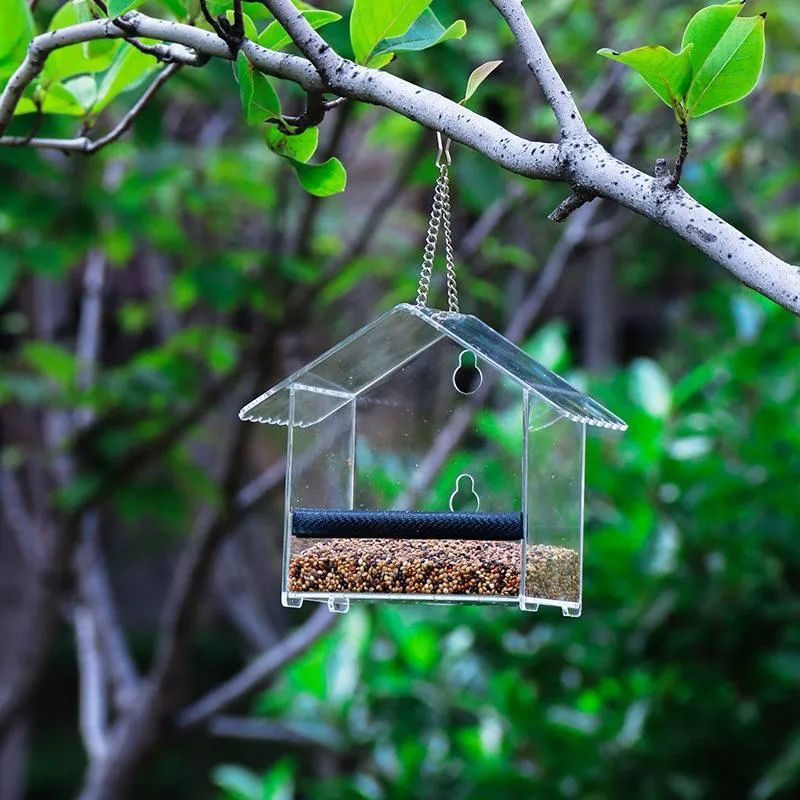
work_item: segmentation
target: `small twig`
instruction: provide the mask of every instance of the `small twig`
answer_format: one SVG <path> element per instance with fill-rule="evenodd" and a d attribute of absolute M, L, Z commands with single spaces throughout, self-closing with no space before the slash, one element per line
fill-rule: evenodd
<path fill-rule="evenodd" d="M 270 122 L 276 123 L 279 130 L 286 135 L 299 135 L 311 128 L 317 126 L 323 122 L 328 109 L 322 92 L 311 91 L 307 93 L 306 106 L 302 114 L 295 116 L 286 116 L 282 119 L 271 119 Z"/>
<path fill-rule="evenodd" d="M 587 203 L 595 199 L 595 195 L 578 190 L 576 190 L 566 198 L 548 215 L 548 220 L 560 223 L 566 221 L 571 214 Z"/>
<path fill-rule="evenodd" d="M 679 121 L 680 135 L 680 145 L 679 152 L 671 179 L 667 185 L 668 189 L 673 190 L 677 188 L 680 182 L 685 162 L 688 155 L 689 138 L 688 123 L 684 120 Z"/>
<path fill-rule="evenodd" d="M 503 197 L 499 198 L 486 209 L 462 238 L 456 250 L 456 258 L 460 261 L 469 261 L 476 255 L 487 238 L 515 211 L 518 206 L 527 196 L 527 189 L 521 183 L 514 183 Z"/>
<path fill-rule="evenodd" d="M 314 644 L 334 624 L 335 616 L 324 606 L 314 612 L 312 616 L 277 645 L 256 659 L 237 675 L 214 689 L 202 698 L 185 709 L 178 715 L 177 723 L 180 728 L 192 728 L 202 723 L 243 697 L 261 687 L 277 671 L 286 664 L 297 658 Z"/>
<path fill-rule="evenodd" d="M 231 58 L 235 60 L 240 49 L 245 39 L 242 6 L 242 0 L 234 0 L 234 7 L 233 12 L 234 18 L 232 24 L 228 19 L 227 15 L 221 14 L 217 16 L 214 29 L 227 45 L 230 52 Z M 204 13 L 209 15 L 206 18 L 210 20 L 210 15 L 206 6 Z"/>
<path fill-rule="evenodd" d="M 338 97 L 331 100 L 324 101 L 323 106 L 326 111 L 328 111 L 343 105 L 347 103 L 350 98 L 342 97 Z"/>
<path fill-rule="evenodd" d="M 275 645 L 279 637 L 263 608 L 256 586 L 256 581 L 252 571 L 250 562 L 243 552 L 239 541 L 235 538 L 229 538 L 220 549 L 214 569 L 214 592 L 227 617 L 253 652 L 261 652 Z M 259 578 L 263 580 L 263 572 L 259 570 Z"/>
<path fill-rule="evenodd" d="M 30 139 L 23 137 L 6 137 L 0 138 L 0 145 L 24 147 L 25 146 L 40 149 L 54 149 L 69 153 L 74 152 L 90 155 L 116 141 L 129 130 L 138 115 L 162 87 L 183 65 L 178 63 L 170 63 L 157 77 L 139 99 L 109 133 L 94 141 L 83 135 L 72 139 L 52 139 L 48 138 Z"/>
<path fill-rule="evenodd" d="M 211 735 L 222 737 L 262 741 L 269 741 L 302 746 L 322 747 L 333 750 L 330 743 L 303 734 L 283 723 L 259 718 L 224 715 L 218 715 L 213 717 L 208 721 L 207 730 Z"/>
<path fill-rule="evenodd" d="M 91 0 L 101 11 L 103 15 L 108 16 L 108 9 L 106 3 L 102 0 Z"/>
<path fill-rule="evenodd" d="M 201 12 L 205 20 L 219 37 L 225 41 L 225 36 L 216 19 L 211 14 L 208 8 L 206 0 L 199 0 Z"/>

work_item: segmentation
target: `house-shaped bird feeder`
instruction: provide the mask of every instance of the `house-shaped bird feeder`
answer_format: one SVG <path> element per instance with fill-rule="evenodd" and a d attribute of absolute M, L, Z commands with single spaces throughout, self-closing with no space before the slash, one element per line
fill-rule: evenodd
<path fill-rule="evenodd" d="M 532 358 L 474 316 L 401 303 L 244 407 L 240 419 L 288 427 L 282 598 L 284 606 L 299 607 L 306 600 L 326 602 L 332 611 L 346 612 L 354 600 L 513 604 L 531 612 L 543 605 L 558 606 L 566 616 L 578 616 L 581 611 L 585 433 L 587 425 L 624 431 L 626 423 Z"/>

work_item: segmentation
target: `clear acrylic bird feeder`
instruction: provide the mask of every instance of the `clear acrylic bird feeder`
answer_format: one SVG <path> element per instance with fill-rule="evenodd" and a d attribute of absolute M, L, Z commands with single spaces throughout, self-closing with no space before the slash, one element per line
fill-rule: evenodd
<path fill-rule="evenodd" d="M 542 605 L 559 606 L 566 617 L 580 615 L 582 596 L 585 426 L 624 430 L 626 423 L 473 316 L 459 313 L 449 225 L 448 149 L 440 143 L 439 171 L 416 306 L 401 303 L 247 405 L 239 413 L 244 420 L 288 427 L 282 588 L 282 603 L 297 608 L 306 600 L 326 602 L 332 611 L 345 612 L 355 600 L 512 604 L 533 612 Z M 449 311 L 431 310 L 426 304 L 439 228 L 444 228 Z"/>
<path fill-rule="evenodd" d="M 299 607 L 304 600 L 325 601 L 333 611 L 346 611 L 355 600 L 457 602 L 518 604 L 522 610 L 537 610 L 540 605 L 559 606 L 565 615 L 578 616 L 581 606 L 584 493 L 584 447 L 586 425 L 623 430 L 625 423 L 473 316 L 400 304 L 243 408 L 241 419 L 288 427 L 282 599 L 285 606 Z M 465 442 L 454 463 L 449 456 L 453 436 Z"/>

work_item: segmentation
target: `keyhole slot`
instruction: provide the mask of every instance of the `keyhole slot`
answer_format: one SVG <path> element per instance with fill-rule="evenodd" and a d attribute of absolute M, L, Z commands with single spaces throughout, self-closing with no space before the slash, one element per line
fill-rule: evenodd
<path fill-rule="evenodd" d="M 456 390 L 461 394 L 468 395 L 472 394 L 478 390 L 482 384 L 483 380 L 483 376 L 482 371 L 478 368 L 476 355 L 470 351 L 464 349 L 459 356 L 459 365 L 454 372 L 452 378 L 453 384 Z"/>
<path fill-rule="evenodd" d="M 465 512 L 469 513 L 478 511 L 480 507 L 480 499 L 475 489 L 475 482 L 471 475 L 464 473 L 457 477 L 454 490 L 450 497 L 449 506 L 451 512 Z"/>

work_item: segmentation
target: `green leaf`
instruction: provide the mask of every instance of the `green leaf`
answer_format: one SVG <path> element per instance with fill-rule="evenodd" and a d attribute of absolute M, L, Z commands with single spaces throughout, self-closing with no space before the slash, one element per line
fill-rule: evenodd
<path fill-rule="evenodd" d="M 143 4 L 146 0 L 109 0 L 107 8 L 108 8 L 108 17 L 117 17 Z"/>
<path fill-rule="evenodd" d="M 141 83 L 150 73 L 159 68 L 158 63 L 150 56 L 125 43 L 124 47 L 119 50 L 109 70 L 104 74 L 98 90 L 97 101 L 93 109 L 94 113 L 99 113 L 116 97 L 123 92 L 133 89 Z"/>
<path fill-rule="evenodd" d="M 337 158 L 329 158 L 326 162 L 317 165 L 307 164 L 297 160 L 291 159 L 298 179 L 303 188 L 310 193 L 319 197 L 326 197 L 344 191 L 347 179 L 346 170 Z"/>
<path fill-rule="evenodd" d="M 69 351 L 58 345 L 42 341 L 28 341 L 23 348 L 23 354 L 25 361 L 33 367 L 40 374 L 53 380 L 60 385 L 65 387 L 71 385 L 75 376 L 75 358 Z"/>
<path fill-rule="evenodd" d="M 279 50 L 293 42 L 279 22 L 275 20 L 269 24 L 257 39 L 258 44 L 268 49 Z M 309 10 L 301 12 L 308 22 L 315 30 L 328 24 L 343 19 L 341 15 L 335 12 L 322 10 Z"/>
<path fill-rule="evenodd" d="M 313 155 L 317 148 L 319 133 L 318 128 L 313 127 L 297 135 L 289 135 L 282 133 L 276 126 L 272 126 L 267 129 L 265 140 L 270 150 L 283 157 L 306 163 Z"/>
<path fill-rule="evenodd" d="M 686 93 L 691 83 L 692 75 L 690 55 L 692 48 L 690 43 L 678 55 L 661 46 L 647 46 L 620 53 L 605 48 L 598 51 L 598 54 L 625 64 L 635 69 L 665 103 L 672 108 L 677 109 L 683 104 Z"/>
<path fill-rule="evenodd" d="M 213 783 L 225 792 L 227 797 L 231 800 L 262 800 L 262 782 L 256 774 L 242 767 L 234 765 L 221 765 L 213 770 L 211 778 Z"/>
<path fill-rule="evenodd" d="M 466 23 L 462 20 L 458 20 L 446 29 L 430 9 L 425 9 L 404 34 L 399 36 L 386 38 L 376 45 L 368 62 L 368 66 L 375 66 L 374 62 L 380 60 L 381 66 L 383 65 L 382 57 L 397 52 L 425 50 L 449 39 L 462 38 L 466 33 Z"/>
<path fill-rule="evenodd" d="M 43 113 L 76 116 L 85 116 L 85 110 L 76 96 L 61 83 L 42 83 L 36 87 L 33 93 L 40 105 Z M 32 98 L 28 96 L 21 98 L 15 110 L 15 115 L 22 115 L 36 112 L 37 108 Z"/>
<path fill-rule="evenodd" d="M 765 14 L 753 17 L 738 17 L 744 3 L 735 3 L 711 6 L 698 12 L 687 25 L 683 41 L 685 46 L 693 45 L 691 54 L 692 80 L 686 96 L 686 106 L 690 117 L 697 117 L 741 99 L 755 88 L 763 66 L 765 51 Z"/>
<path fill-rule="evenodd" d="M 467 102 L 474 94 L 479 87 L 488 77 L 492 72 L 502 64 L 502 60 L 494 60 L 486 62 L 475 69 L 470 75 L 468 79 L 466 90 L 464 98 L 460 101 L 462 105 Z"/>
<path fill-rule="evenodd" d="M 394 37 L 399 37 L 406 33 L 414 22 L 430 4 L 431 0 L 367 0 L 355 0 L 350 20 L 350 35 L 352 48 L 357 62 L 364 65 L 369 64 L 373 55 L 373 51 L 382 40 Z"/>
<path fill-rule="evenodd" d="M 78 23 L 90 22 L 101 17 L 101 12 L 98 6 L 91 0 L 73 0 Z M 95 58 L 100 56 L 108 51 L 113 43 L 108 40 L 94 40 L 85 42 L 81 45 L 86 58 Z"/>
<path fill-rule="evenodd" d="M 239 83 L 241 100 L 246 122 L 250 125 L 258 124 L 272 118 L 279 118 L 281 114 L 280 100 L 272 85 L 265 75 L 255 70 L 242 51 L 237 54 L 236 67 L 236 75 Z"/>
<path fill-rule="evenodd" d="M 258 32 L 254 22 L 248 15 L 243 13 L 242 17 L 244 32 L 246 38 L 255 41 L 258 35 Z M 234 13 L 231 9 L 225 13 L 229 23 L 233 24 L 234 20 Z"/>
<path fill-rule="evenodd" d="M 82 44 L 73 45 L 53 51 L 45 62 L 43 74 L 46 78 L 59 80 L 79 74 L 100 72 L 109 68 L 122 45 L 122 40 L 95 43 L 107 45 L 105 49 L 94 49 L 88 56 Z M 69 2 L 61 7 L 51 19 L 48 31 L 56 30 L 80 23 L 77 2 Z M 80 0 L 81 7 L 85 4 L 85 0 Z"/>
<path fill-rule="evenodd" d="M 264 800 L 293 800 L 294 796 L 294 779 L 291 761 L 283 760 L 279 762 L 268 772 L 263 781 L 261 792 L 261 798 Z"/>
<path fill-rule="evenodd" d="M 85 112 L 90 112 L 93 108 L 98 98 L 98 88 L 96 80 L 93 75 L 80 75 L 64 82 L 63 86 L 74 97 Z"/>
<path fill-rule="evenodd" d="M 25 56 L 28 44 L 35 34 L 35 24 L 27 0 L 0 0 L 2 4 L 2 26 L 0 26 L 0 79 L 11 75 L 20 65 Z"/>

